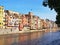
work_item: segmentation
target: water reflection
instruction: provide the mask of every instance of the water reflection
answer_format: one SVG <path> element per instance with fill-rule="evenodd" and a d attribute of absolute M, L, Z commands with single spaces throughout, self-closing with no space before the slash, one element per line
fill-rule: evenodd
<path fill-rule="evenodd" d="M 37 42 L 37 45 L 60 45 L 60 32 L 52 32 L 54 33 L 51 32 L 46 34 L 38 41 L 40 42 Z"/>
<path fill-rule="evenodd" d="M 48 44 L 49 45 L 60 45 L 60 39 L 56 40 L 55 40 Z"/>
<path fill-rule="evenodd" d="M 10 45 L 60 45 L 60 32 L 52 32 L 44 34 L 44 36 L 40 39 L 33 40 L 29 40 L 24 42 L 15 42 L 12 44 Z"/>

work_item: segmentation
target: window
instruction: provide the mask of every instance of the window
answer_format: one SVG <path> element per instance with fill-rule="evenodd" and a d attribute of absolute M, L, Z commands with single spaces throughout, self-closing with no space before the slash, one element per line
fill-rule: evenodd
<path fill-rule="evenodd" d="M 1 26 L 1 22 L 0 24 Z"/>

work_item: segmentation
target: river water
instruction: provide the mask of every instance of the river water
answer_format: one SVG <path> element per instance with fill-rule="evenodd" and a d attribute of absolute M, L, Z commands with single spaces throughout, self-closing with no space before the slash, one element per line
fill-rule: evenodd
<path fill-rule="evenodd" d="M 14 45 L 60 45 L 60 32 L 52 32 L 48 33 L 44 34 L 45 35 L 41 38 L 34 40 L 30 40 L 23 42 L 18 42 L 11 44 Z"/>

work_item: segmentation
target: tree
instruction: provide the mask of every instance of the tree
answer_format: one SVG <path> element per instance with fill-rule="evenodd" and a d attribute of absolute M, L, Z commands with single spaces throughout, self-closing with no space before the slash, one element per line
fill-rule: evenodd
<path fill-rule="evenodd" d="M 43 6 L 46 6 L 44 7 L 48 6 L 51 10 L 54 9 L 55 10 L 57 14 L 56 19 L 56 21 L 55 21 L 58 25 L 60 28 L 60 0 L 44 0 L 43 2 Z"/>

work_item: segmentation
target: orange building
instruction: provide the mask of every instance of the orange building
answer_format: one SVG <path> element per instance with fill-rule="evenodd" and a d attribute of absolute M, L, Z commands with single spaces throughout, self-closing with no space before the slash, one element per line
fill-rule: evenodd
<path fill-rule="evenodd" d="M 32 29 L 35 29 L 33 30 L 38 29 L 38 19 L 39 17 L 32 14 L 34 13 L 30 12 L 27 14 L 24 15 L 26 16 L 28 21 L 27 20 L 28 25 L 32 31 Z"/>
<path fill-rule="evenodd" d="M 19 25 L 19 29 L 21 30 L 28 25 L 28 20 L 25 15 L 21 15 L 21 19 Z"/>

